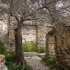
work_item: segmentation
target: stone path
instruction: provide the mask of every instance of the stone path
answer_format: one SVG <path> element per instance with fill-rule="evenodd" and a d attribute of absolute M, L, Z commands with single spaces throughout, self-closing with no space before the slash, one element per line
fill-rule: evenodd
<path fill-rule="evenodd" d="M 39 57 L 39 55 L 37 53 L 33 54 L 35 53 L 30 53 L 30 57 L 29 55 L 25 56 L 25 59 L 28 65 L 32 66 L 33 70 L 50 70 L 49 67 L 44 65 L 45 64 L 41 62 L 41 57 Z M 5 66 L 0 70 L 8 70 L 6 66 Z M 28 52 L 27 54 L 29 54 Z M 35 54 L 36 54 L 36 55 L 35 56 Z"/>
<path fill-rule="evenodd" d="M 25 57 L 25 59 L 28 65 L 32 66 L 33 70 L 50 70 L 49 67 L 44 65 L 45 64 L 41 62 L 41 58 L 36 55 L 36 56 L 29 57 Z"/>

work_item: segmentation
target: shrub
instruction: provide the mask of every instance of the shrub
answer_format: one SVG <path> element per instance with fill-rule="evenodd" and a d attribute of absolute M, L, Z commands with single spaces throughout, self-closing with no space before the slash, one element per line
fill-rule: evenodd
<path fill-rule="evenodd" d="M 42 61 L 46 61 L 46 56 L 43 56 L 42 59 Z"/>
<path fill-rule="evenodd" d="M 55 59 L 51 59 L 53 60 L 48 60 L 48 63 L 51 67 L 51 69 L 56 68 L 57 68 L 56 61 Z"/>
<path fill-rule="evenodd" d="M 6 55 L 7 54 L 6 49 L 4 42 L 0 39 L 0 54 Z"/>
<path fill-rule="evenodd" d="M 58 66 L 58 70 L 69 70 L 68 67 L 63 67 L 65 68 L 59 67 Z"/>
<path fill-rule="evenodd" d="M 33 70 L 33 68 L 31 66 L 27 65 L 25 67 L 24 65 L 24 70 Z"/>
<path fill-rule="evenodd" d="M 14 66 L 13 63 L 15 59 L 15 52 L 11 52 L 13 53 L 8 53 L 6 57 L 6 64 L 8 68 L 8 70 L 24 70 L 22 66 L 23 65 L 18 64 L 17 66 Z"/>
<path fill-rule="evenodd" d="M 10 54 L 9 52 L 6 57 L 6 64 L 8 68 L 8 70 L 14 70 L 13 67 L 14 69 L 13 63 L 14 57 L 15 57 L 13 53 Z"/>
<path fill-rule="evenodd" d="M 15 52 L 11 52 L 13 53 L 8 53 L 8 55 L 6 57 L 6 64 L 8 68 L 8 70 L 33 70 L 31 66 L 25 65 L 24 67 L 20 64 L 19 64 L 16 66 L 13 65 L 13 64 L 15 57 Z"/>
<path fill-rule="evenodd" d="M 45 53 L 46 51 L 47 50 L 43 47 L 39 47 L 38 52 L 41 53 Z"/>
<path fill-rule="evenodd" d="M 36 44 L 28 43 L 23 43 L 22 47 L 24 52 L 37 52 Z"/>
<path fill-rule="evenodd" d="M 32 52 L 37 52 L 37 48 L 35 43 L 31 44 L 31 46 L 29 50 Z"/>
<path fill-rule="evenodd" d="M 13 62 L 13 61 L 15 58 L 15 52 L 11 52 L 13 53 L 8 53 L 6 56 L 6 62 Z"/>
<path fill-rule="evenodd" d="M 68 67 L 65 67 L 64 70 L 69 70 Z"/>
<path fill-rule="evenodd" d="M 8 70 L 24 70 L 23 66 L 20 64 L 19 64 L 16 66 L 14 66 L 12 62 L 8 62 L 7 64 Z"/>
<path fill-rule="evenodd" d="M 23 46 L 22 48 L 24 52 L 29 52 L 29 47 L 27 46 Z"/>
<path fill-rule="evenodd" d="M 51 59 L 53 60 L 48 60 L 48 64 L 50 65 L 51 69 L 54 69 L 55 68 L 59 70 L 69 70 L 68 67 L 63 67 L 65 68 L 59 67 L 58 67 L 56 63 L 56 59 Z"/>

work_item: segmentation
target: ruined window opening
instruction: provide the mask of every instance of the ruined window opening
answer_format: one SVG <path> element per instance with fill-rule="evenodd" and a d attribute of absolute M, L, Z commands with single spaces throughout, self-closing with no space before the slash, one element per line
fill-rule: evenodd
<path fill-rule="evenodd" d="M 22 30 L 22 43 L 28 43 L 26 40 L 26 37 L 25 36 L 28 36 L 26 34 L 30 34 L 29 37 L 27 37 L 28 39 L 33 39 L 31 37 L 33 36 L 35 39 L 34 39 L 35 41 L 33 42 L 33 40 L 31 41 L 29 43 L 35 43 L 37 48 L 37 26 L 36 25 L 25 25 Z M 28 28 L 30 28 L 29 30 Z M 27 33 L 25 31 L 27 31 Z M 30 33 L 29 33 L 30 30 Z M 25 33 L 24 32 L 25 32 Z M 33 33 L 34 32 L 34 33 Z M 29 38 L 30 37 L 30 38 Z M 25 41 L 24 41 L 25 40 Z"/>
<path fill-rule="evenodd" d="M 46 35 L 46 52 L 47 50 L 46 55 L 49 55 L 47 56 L 48 58 L 49 59 L 55 59 L 56 58 L 55 55 L 55 41 L 53 31 L 51 31 L 47 34 Z"/>

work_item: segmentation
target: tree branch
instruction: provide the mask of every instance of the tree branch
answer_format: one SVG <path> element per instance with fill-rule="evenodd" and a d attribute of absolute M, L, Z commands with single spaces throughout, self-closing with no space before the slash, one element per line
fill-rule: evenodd
<path fill-rule="evenodd" d="M 10 3 L 11 3 L 10 6 L 10 11 L 9 12 L 12 17 L 12 13 L 11 9 L 13 5 L 13 0 L 11 0 Z"/>
<path fill-rule="evenodd" d="M 44 0 L 45 4 L 46 6 L 46 0 Z"/>
<path fill-rule="evenodd" d="M 18 23 L 19 21 L 19 20 L 17 16 L 15 16 L 15 18 L 17 21 Z"/>
<path fill-rule="evenodd" d="M 30 13 L 25 15 L 24 18 L 25 18 L 34 14 L 35 13 L 40 10 L 44 8 L 46 8 L 49 12 L 54 22 L 53 16 L 51 12 L 51 10 L 46 6 L 53 2 L 55 1 L 53 1 L 46 3 L 46 0 L 44 0 L 46 5 L 45 5 L 42 7 L 40 7 L 33 12 Z M 37 18 L 35 19 L 36 20 L 37 20 Z M 28 20 L 30 20 L 29 18 Z M 26 20 L 27 19 L 25 19 L 25 20 Z M 33 20 L 34 20 L 34 19 L 33 19 Z"/>
<path fill-rule="evenodd" d="M 68 6 L 60 8 L 59 10 L 64 9 L 66 9 L 70 7 L 70 5 L 68 5 Z"/>
<path fill-rule="evenodd" d="M 25 18 L 32 15 L 38 11 L 39 10 L 45 8 L 45 6 L 41 7 L 35 10 L 35 11 L 25 15 L 24 18 Z"/>
<path fill-rule="evenodd" d="M 51 12 L 53 12 L 46 6 L 45 8 L 48 10 L 52 19 L 52 23 L 53 22 L 55 21 Z"/>

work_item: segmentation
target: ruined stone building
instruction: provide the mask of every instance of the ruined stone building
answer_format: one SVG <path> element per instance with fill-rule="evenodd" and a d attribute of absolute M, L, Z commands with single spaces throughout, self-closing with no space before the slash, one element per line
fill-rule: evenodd
<path fill-rule="evenodd" d="M 38 19 L 40 20 L 32 21 L 34 20 L 28 21 L 25 22 L 23 27 L 22 28 L 22 42 L 25 43 L 36 43 L 36 46 L 39 47 L 46 47 L 46 34 L 54 28 L 51 27 L 53 27 L 47 19 Z M 15 45 L 15 34 L 14 30 L 17 26 L 17 22 L 14 17 L 10 17 L 9 14 L 8 14 L 4 12 L 2 16 L 2 14 L 0 14 L 0 30 L 1 34 L 0 32 L 0 38 L 4 41 L 5 41 L 7 48 L 9 48 L 9 50 L 13 50 Z M 46 18 L 46 15 L 41 15 L 43 14 L 35 13 L 37 14 L 36 17 L 39 18 Z"/>
<path fill-rule="evenodd" d="M 31 20 L 29 21 L 25 21 L 25 22 L 22 28 L 22 43 L 36 43 L 36 46 L 39 47 L 46 47 L 47 52 L 46 53 L 48 56 L 48 58 L 54 58 L 51 56 L 54 56 L 55 57 L 57 61 L 57 65 L 62 67 L 66 66 L 70 68 L 70 24 L 65 24 L 63 28 L 59 26 L 61 28 L 58 30 L 55 28 L 54 30 L 54 26 L 50 24 L 51 23 L 46 20 L 48 19 L 40 19 L 38 20 L 34 20 L 36 21 Z M 4 15 L 0 14 L 0 39 L 1 39 L 5 42 L 6 46 L 10 52 L 10 50 L 13 50 L 15 49 L 15 34 L 14 30 L 17 26 L 17 23 L 14 17 L 10 17 L 7 13 L 2 14 Z M 41 18 L 46 17 L 38 14 L 37 14 L 37 17 Z"/>
<path fill-rule="evenodd" d="M 62 68 L 67 67 L 69 68 L 69 70 L 70 70 L 70 28 L 70 23 L 66 23 L 68 24 L 61 24 L 57 25 L 57 28 L 49 32 L 48 33 L 46 36 L 46 47 L 47 51 L 46 52 L 47 60 L 52 59 L 50 58 L 55 59 L 56 59 L 57 62 L 56 62 L 59 67 L 64 67 Z M 60 30 L 59 28 L 60 26 Z"/>
<path fill-rule="evenodd" d="M 22 42 L 25 43 L 36 43 L 37 47 L 46 47 L 46 34 L 54 28 L 52 28 L 53 26 L 51 24 L 46 21 L 46 19 L 42 19 L 44 20 L 41 19 L 36 22 L 34 21 L 25 21 L 24 26 L 22 28 Z M 17 26 L 17 24 L 16 20 L 12 17 L 11 16 L 9 20 L 8 16 L 9 18 L 9 15 L 3 15 L 1 18 L 0 23 L 1 21 L 0 25 L 1 25 L 0 29 L 2 29 L 0 34 L 3 34 L 1 35 L 0 35 L 1 39 L 3 37 L 4 42 L 6 40 L 7 41 L 6 44 L 7 42 L 7 47 L 9 47 L 11 51 L 12 46 L 16 46 L 14 45 L 15 43 L 15 34 L 14 30 Z M 10 19 L 10 23 L 9 21 Z M 43 21 L 45 20 L 45 22 Z M 5 18 L 7 19 L 4 19 Z"/>
<path fill-rule="evenodd" d="M 69 67 L 70 69 L 70 25 L 68 24 L 63 27 L 63 29 L 61 26 L 59 30 L 55 32 L 54 30 L 53 32 L 53 28 L 54 26 L 49 23 L 46 19 L 39 19 L 38 21 L 34 21 L 30 20 L 32 21 L 27 21 L 25 22 L 23 27 L 22 28 L 22 42 L 25 43 L 36 43 L 37 47 L 46 47 L 48 58 L 54 58 L 51 56 L 54 56 L 55 57 L 57 61 L 57 65 L 60 66 L 64 67 L 65 66 Z M 14 50 L 15 46 L 15 34 L 14 30 L 17 26 L 17 24 L 16 20 L 12 17 L 9 18 L 9 15 L 5 13 L 3 14 L 5 15 L 0 15 L 0 39 L 1 39 L 5 42 L 8 49 L 9 50 Z M 56 35 L 56 40 L 55 38 Z"/>
<path fill-rule="evenodd" d="M 48 17 L 44 14 L 40 14 L 40 12 L 38 12 L 38 14 L 37 12 L 35 16 L 38 18 L 44 18 L 46 19 L 41 19 L 34 21 L 36 20 L 32 21 L 34 20 L 26 21 L 25 21 L 23 26 L 22 29 L 22 42 L 25 43 L 36 43 L 37 47 L 46 47 L 46 34 L 50 31 L 52 30 L 52 26 L 49 21 L 48 21 L 46 17 Z M 10 50 L 14 49 L 13 46 L 15 46 L 15 32 L 14 31 L 17 26 L 17 22 L 14 17 L 9 17 L 11 16 L 3 11 L 3 14 L 0 13 L 0 30 L 1 34 L 0 32 L 0 38 L 2 38 L 5 42 L 7 46 Z M 0 6 L 5 9 L 6 9 L 7 11 L 8 7 L 5 3 L 5 7 L 3 4 L 2 2 Z"/>

